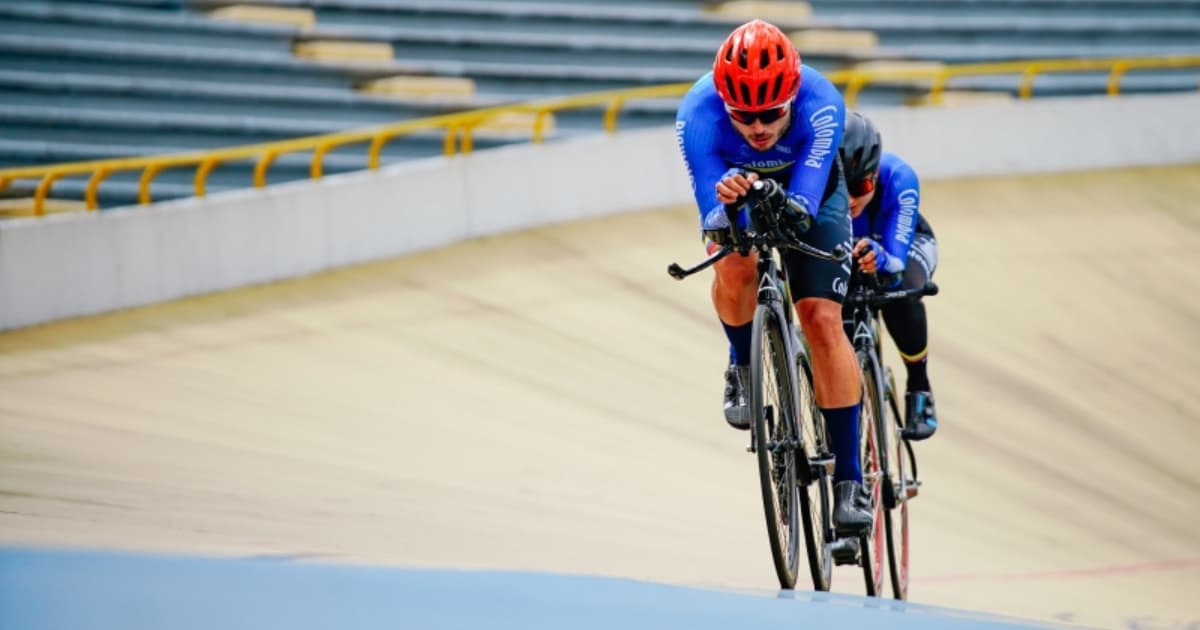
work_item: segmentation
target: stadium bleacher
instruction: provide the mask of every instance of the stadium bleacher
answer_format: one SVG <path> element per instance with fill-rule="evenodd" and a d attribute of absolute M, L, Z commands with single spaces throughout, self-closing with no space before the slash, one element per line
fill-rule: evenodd
<path fill-rule="evenodd" d="M 0 168 L 122 156 L 164 153 L 279 140 L 532 99 L 601 90 L 692 81 L 709 67 L 713 50 L 733 26 L 764 10 L 793 34 L 806 62 L 825 71 L 865 63 L 951 63 L 1063 57 L 1200 54 L 1200 0 L 838 0 L 708 3 L 695 0 L 538 0 L 192 0 L 30 1 L 0 0 L 0 54 L 7 60 L 0 70 Z M 1197 68 L 1132 73 L 1121 83 L 1124 92 L 1197 90 Z M 1040 76 L 1037 95 L 1103 94 L 1108 76 L 1099 72 Z M 627 102 L 619 118 L 622 128 L 670 124 L 676 101 L 659 99 Z M 399 137 L 384 150 L 384 162 L 441 154 L 441 132 Z M 556 113 L 552 138 L 595 132 L 602 127 L 598 109 Z M 863 92 L 860 102 L 895 104 L 915 101 L 927 84 L 896 84 Z M 953 88 L 1015 94 L 1019 76 L 998 75 L 954 79 Z M 529 132 L 511 124 L 479 130 L 475 137 L 476 149 L 529 140 Z M 221 165 L 210 178 L 210 191 L 249 185 L 249 168 L 237 163 Z M 135 199 L 136 177 L 117 174 L 100 189 L 106 206 Z M 362 147 L 343 147 L 327 156 L 327 173 L 361 169 L 366 159 Z M 190 172 L 165 173 L 155 182 L 155 199 L 190 194 Z M 271 169 L 271 182 L 307 177 L 305 155 L 283 156 Z M 55 185 L 55 196 L 75 196 L 84 183 L 69 179 Z M 29 195 L 28 182 L 6 189 L 5 196 Z"/>

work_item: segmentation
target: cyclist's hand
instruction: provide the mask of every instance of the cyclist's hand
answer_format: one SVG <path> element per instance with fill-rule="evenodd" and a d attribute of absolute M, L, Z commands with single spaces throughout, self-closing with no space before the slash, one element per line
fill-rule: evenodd
<path fill-rule="evenodd" d="M 888 256 L 882 245 L 872 239 L 866 238 L 862 238 L 854 245 L 853 255 L 859 266 L 862 271 L 868 273 L 874 273 L 882 267 L 883 267 Z"/>
<path fill-rule="evenodd" d="M 705 214 L 702 221 L 702 228 L 705 237 L 720 245 L 725 245 L 732 242 L 732 231 L 729 220 L 728 214 L 725 209 L 724 205 L 718 205 Z M 747 213 L 744 208 L 736 212 L 736 218 L 739 228 L 745 229 L 748 219 Z"/>
<path fill-rule="evenodd" d="M 876 274 L 879 286 L 889 289 L 899 286 L 903 279 L 902 265 L 896 265 L 896 258 L 887 253 L 885 249 L 877 242 L 872 239 L 864 238 L 856 243 L 853 254 L 863 272 Z M 901 271 L 893 271 L 895 267 L 900 267 Z"/>
<path fill-rule="evenodd" d="M 717 197 L 721 204 L 732 204 L 745 197 L 754 181 L 759 179 L 758 173 L 748 172 L 737 168 L 733 168 L 726 172 L 716 186 Z"/>

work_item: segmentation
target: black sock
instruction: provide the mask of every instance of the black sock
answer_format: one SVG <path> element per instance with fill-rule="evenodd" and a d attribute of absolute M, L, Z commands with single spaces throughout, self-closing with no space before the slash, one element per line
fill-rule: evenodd
<path fill-rule="evenodd" d="M 927 353 L 922 351 L 920 360 L 912 361 L 905 361 L 905 365 L 907 370 L 907 383 L 906 392 L 921 391 L 930 391 L 931 387 L 928 379 L 927 370 Z"/>

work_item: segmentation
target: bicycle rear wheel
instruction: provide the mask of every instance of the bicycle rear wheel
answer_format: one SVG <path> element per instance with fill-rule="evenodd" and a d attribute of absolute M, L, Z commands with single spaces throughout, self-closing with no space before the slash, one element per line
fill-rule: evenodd
<path fill-rule="evenodd" d="M 827 543 L 834 538 L 831 523 L 832 469 L 833 456 L 827 445 L 824 418 L 816 402 L 812 381 L 812 371 L 807 354 L 801 350 L 795 358 L 798 389 L 798 424 L 802 446 L 799 462 L 802 467 L 807 460 L 807 468 L 799 471 L 801 517 L 805 536 L 806 548 L 814 590 L 827 592 L 830 588 L 833 562 L 831 548 Z"/>
<path fill-rule="evenodd" d="M 753 329 L 751 369 L 751 405 L 755 445 L 768 535 L 777 576 L 783 589 L 794 589 L 799 565 L 799 507 L 797 477 L 798 440 L 795 430 L 795 376 L 784 340 L 782 323 L 776 311 L 768 306 L 759 306 L 755 314 Z"/>
<path fill-rule="evenodd" d="M 860 415 L 863 479 L 865 488 L 871 499 L 873 522 L 870 532 L 860 535 L 861 560 L 867 596 L 882 597 L 884 579 L 885 535 L 887 513 L 883 494 L 886 483 L 887 438 L 886 432 L 889 428 L 883 422 L 882 404 L 876 363 L 873 356 L 860 353 L 858 358 L 862 367 L 863 395 Z"/>
<path fill-rule="evenodd" d="M 909 549 L 908 502 L 909 479 L 915 479 L 915 474 L 909 475 L 906 464 L 912 461 L 911 445 L 899 436 L 903 426 L 903 419 L 889 372 L 885 411 L 890 418 L 884 418 L 882 425 L 889 430 L 895 446 L 885 468 L 886 476 L 885 515 L 884 520 L 889 569 L 893 598 L 900 600 L 906 599 L 908 590 Z"/>

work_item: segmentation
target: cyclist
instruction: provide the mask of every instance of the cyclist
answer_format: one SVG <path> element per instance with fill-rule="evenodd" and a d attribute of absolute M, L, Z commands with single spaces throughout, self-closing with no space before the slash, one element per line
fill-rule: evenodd
<path fill-rule="evenodd" d="M 850 249 L 851 231 L 846 188 L 837 153 L 844 119 L 844 101 L 835 87 L 815 69 L 801 63 L 798 52 L 784 33 L 764 20 L 753 20 L 736 28 L 718 49 L 712 71 L 699 78 L 684 98 L 676 117 L 676 134 L 698 205 L 706 247 L 711 254 L 731 237 L 731 227 L 723 205 L 741 201 L 757 178 L 770 178 L 784 186 L 793 222 L 803 213 L 812 217 L 812 227 L 800 237 L 808 244 L 827 251 L 839 245 Z M 812 351 L 815 395 L 824 417 L 836 460 L 834 523 L 841 533 L 859 533 L 871 525 L 870 501 L 863 488 L 858 445 L 861 384 L 853 349 L 841 327 L 841 305 L 846 293 L 850 267 L 848 262 L 830 262 L 790 252 L 783 255 L 800 322 Z M 734 428 L 748 429 L 751 423 L 748 396 L 752 319 L 756 304 L 756 258 L 730 254 L 715 264 L 712 301 L 730 344 L 730 363 L 725 375 L 724 416 Z M 741 228 L 749 221 L 744 207 L 734 217 Z"/>
<path fill-rule="evenodd" d="M 850 210 L 853 220 L 854 254 L 864 272 L 876 274 L 884 288 L 922 288 L 934 274 L 938 256 L 937 242 L 927 220 L 919 212 L 919 182 L 915 170 L 898 155 L 882 152 L 880 134 L 870 119 L 855 111 L 847 115 L 840 151 L 850 195 Z M 885 305 L 881 310 L 887 328 L 904 362 L 907 372 L 904 438 L 923 441 L 937 430 L 936 412 L 927 373 L 928 339 L 926 311 L 921 296 Z"/>

